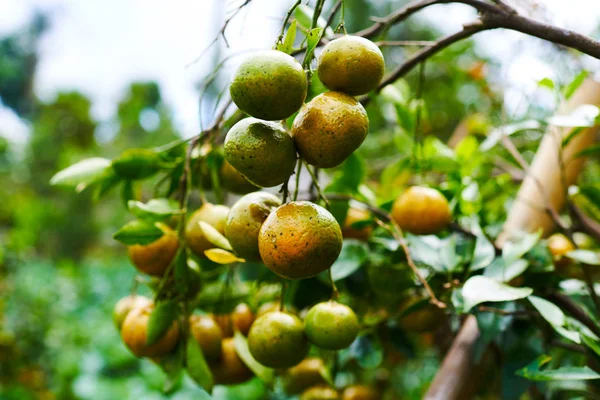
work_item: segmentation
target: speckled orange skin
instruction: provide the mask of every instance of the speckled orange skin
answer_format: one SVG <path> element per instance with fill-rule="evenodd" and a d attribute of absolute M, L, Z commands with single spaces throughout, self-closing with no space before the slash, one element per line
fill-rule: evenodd
<path fill-rule="evenodd" d="M 356 338 L 360 329 L 358 319 L 353 310 L 348 306 L 332 301 L 327 301 L 313 306 L 308 312 L 304 321 L 305 327 L 305 334 L 310 342 L 319 347 L 330 350 L 339 350 L 348 347 Z"/>
<path fill-rule="evenodd" d="M 254 358 L 260 363 L 271 368 L 288 368 L 298 364 L 304 359 L 308 352 L 309 348 L 309 344 L 304 335 L 302 323 L 298 317 L 284 312 L 275 311 L 265 314 L 257 319 L 252 325 L 248 337 L 248 343 L 249 349 Z"/>
<path fill-rule="evenodd" d="M 374 43 L 367 39 L 355 36 L 344 36 L 328 43 L 324 48 L 318 60 L 318 76 L 325 86 L 331 90 L 343 92 L 355 96 L 365 94 L 377 88 L 383 77 L 385 69 L 383 54 Z"/>
<path fill-rule="evenodd" d="M 369 386 L 363 385 L 353 385 L 345 388 L 342 394 L 342 400 L 379 400 L 380 396 L 378 392 L 375 388 Z"/>
<path fill-rule="evenodd" d="M 221 183 L 224 188 L 233 193 L 240 194 L 246 194 L 258 190 L 259 188 L 250 182 L 239 172 L 234 168 L 225 160 L 224 161 L 220 170 L 221 179 Z"/>
<path fill-rule="evenodd" d="M 342 227 L 342 233 L 344 238 L 351 238 L 364 241 L 367 241 L 370 236 L 372 232 L 373 228 L 372 226 L 366 226 L 360 229 L 353 228 L 352 225 L 357 222 L 367 220 L 370 218 L 370 213 L 365 209 L 360 208 L 350 207 L 347 214 L 344 224 Z"/>
<path fill-rule="evenodd" d="M 228 207 L 220 205 L 216 205 L 209 203 L 204 203 L 199 209 L 192 214 L 187 223 L 185 231 L 186 242 L 190 249 L 199 257 L 205 257 L 204 251 L 216 247 L 207 240 L 199 224 L 200 221 L 207 223 L 213 227 L 222 234 L 224 234 L 225 223 L 229 209 Z"/>
<path fill-rule="evenodd" d="M 446 198 L 438 191 L 434 189 L 424 187 L 412 186 L 397 198 L 392 207 L 391 215 L 396 222 L 402 229 L 411 233 L 420 235 L 435 234 L 439 232 L 451 223 L 451 214 L 449 204 Z"/>
<path fill-rule="evenodd" d="M 340 398 L 338 392 L 334 389 L 328 386 L 324 385 L 318 385 L 310 388 L 304 391 L 300 397 L 300 400 L 339 400 Z"/>
<path fill-rule="evenodd" d="M 175 320 L 164 336 L 150 346 L 146 345 L 147 337 L 147 333 L 149 318 L 154 308 L 153 304 L 148 306 L 134 309 L 129 312 L 122 325 L 121 330 L 122 340 L 134 355 L 138 357 L 158 357 L 170 353 L 175 347 L 179 339 L 180 332 L 178 323 Z"/>
<path fill-rule="evenodd" d="M 292 395 L 297 394 L 305 390 L 306 388 L 320 384 L 326 384 L 325 380 L 321 374 L 321 371 L 325 369 L 325 365 L 322 359 L 314 357 L 308 357 L 297 365 L 289 369 L 283 374 L 282 379 L 284 390 L 288 395 Z"/>
<path fill-rule="evenodd" d="M 263 223 L 271 212 L 277 207 L 281 205 L 281 200 L 273 194 L 265 192 L 257 192 L 248 194 L 237 201 L 232 207 L 228 215 L 225 230 L 225 234 L 236 254 L 248 261 L 261 261 L 258 245 L 258 238 L 260 229 Z"/>
<path fill-rule="evenodd" d="M 246 118 L 234 125 L 227 134 L 224 145 L 225 158 L 233 167 L 247 178 L 251 183 L 261 187 L 270 187 L 279 185 L 286 181 L 294 170 L 296 163 L 296 150 L 294 142 L 291 137 L 280 124 L 251 118 Z"/>
<path fill-rule="evenodd" d="M 179 242 L 176 233 L 166 225 L 162 224 L 159 226 L 164 233 L 162 237 L 155 241 L 147 245 L 135 245 L 129 246 L 128 251 L 130 259 L 136 268 L 141 272 L 151 275 L 162 276 L 176 254 L 179 246 Z"/>
<path fill-rule="evenodd" d="M 210 366 L 216 384 L 227 385 L 239 384 L 248 380 L 254 376 L 252 372 L 239 357 L 235 349 L 234 343 L 232 338 L 225 338 L 222 343 L 222 351 L 219 363 L 211 363 Z"/>
<path fill-rule="evenodd" d="M 314 276 L 331 267 L 341 252 L 342 244 L 342 233 L 339 225 L 331 213 L 322 207 L 313 203 L 305 201 L 298 201 L 285 204 L 273 211 L 262 225 L 259 235 L 259 251 L 264 264 L 276 274 L 289 279 L 302 279 Z"/>
<path fill-rule="evenodd" d="M 299 154 L 310 164 L 320 168 L 331 168 L 340 164 L 354 152 L 363 142 L 368 134 L 369 122 L 366 111 L 358 101 L 349 95 L 339 92 L 326 92 L 317 96 L 304 106 L 296 117 L 292 129 L 292 134 Z"/>
<path fill-rule="evenodd" d="M 117 328 L 120 329 L 125 319 L 131 310 L 137 308 L 143 307 L 151 304 L 153 302 L 148 298 L 143 296 L 135 295 L 130 295 L 120 299 L 116 304 L 113 310 L 113 320 Z"/>
<path fill-rule="evenodd" d="M 282 52 L 273 50 L 255 52 L 244 59 L 234 74 L 230 87 L 230 92 L 232 99 L 239 109 L 253 117 L 270 121 L 286 119 L 295 113 L 302 105 L 305 99 L 307 91 L 307 78 L 302 66 L 291 56 Z"/>
<path fill-rule="evenodd" d="M 200 346 L 206 359 L 210 361 L 219 359 L 222 352 L 222 339 L 223 341 L 221 330 L 214 320 L 208 316 L 192 315 L 189 319 L 190 332 Z"/>

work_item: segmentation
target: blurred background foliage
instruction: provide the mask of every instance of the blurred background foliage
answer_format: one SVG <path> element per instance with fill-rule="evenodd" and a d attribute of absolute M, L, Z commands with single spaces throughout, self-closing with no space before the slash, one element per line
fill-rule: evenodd
<path fill-rule="evenodd" d="M 40 101 L 32 91 L 36 70 L 36 48 L 44 33 L 46 20 L 41 14 L 25 29 L 0 39 L 0 97 L 4 105 L 15 111 L 31 128 L 31 138 L 21 147 L 0 137 L 0 271 L 0 399 L 105 399 L 128 398 L 158 399 L 166 397 L 162 392 L 163 375 L 155 364 L 136 359 L 125 349 L 111 320 L 113 303 L 128 293 L 135 271 L 127 262 L 124 248 L 111 239 L 112 233 L 129 219 L 117 190 L 97 203 L 90 192 L 74 195 L 49 186 L 50 177 L 57 171 L 81 159 L 92 156 L 115 157 L 127 148 L 144 148 L 162 145 L 180 137 L 172 121 L 168 104 L 163 103 L 159 86 L 153 82 L 132 82 L 118 103 L 118 111 L 113 120 L 97 121 L 92 117 L 90 100 L 81 92 L 62 92 L 50 101 Z M 496 126 L 514 122 L 505 114 L 501 82 L 493 78 L 499 66 L 479 55 L 469 39 L 445 50 L 426 63 L 422 82 L 417 69 L 369 104 L 370 135 L 358 153 L 365 161 L 368 185 L 382 202 L 393 199 L 410 177 L 405 161 L 412 152 L 412 141 L 428 141 L 437 154 L 444 155 L 443 143 L 449 139 L 460 124 L 480 141 Z M 476 150 L 465 145 L 458 154 L 460 167 L 440 155 L 429 165 L 419 164 L 423 179 L 443 173 L 455 174 L 448 187 L 442 188 L 447 194 L 458 194 L 471 184 L 477 186 L 477 201 L 463 200 L 458 206 L 463 214 L 478 214 L 491 232 L 504 220 L 508 199 L 517 189 L 507 174 L 490 181 L 491 167 L 477 160 Z M 405 399 L 419 399 L 440 363 L 436 352 L 430 347 L 431 337 L 418 336 L 398 341 L 392 356 L 405 360 L 388 377 Z M 397 1 L 347 0 L 346 26 L 350 33 L 371 25 L 367 15 L 385 15 L 400 7 Z M 387 40 L 432 40 L 441 34 L 435 26 L 410 21 L 390 29 Z M 218 387 L 213 398 L 261 398 L 264 387 L 255 379 L 232 392 Z M 530 159 L 542 134 L 537 129 L 514 136 L 525 158 Z M 388 47 L 384 49 L 388 68 L 405 58 L 414 48 Z M 360 270 L 343 285 L 354 294 L 361 294 L 369 272 Z M 193 383 L 186 381 L 172 399 L 202 398 L 203 394 Z M 526 113 L 528 119 L 544 119 L 554 111 L 531 102 Z M 588 169 L 583 179 L 591 184 L 600 181 L 598 162 Z M 205 94 L 207 103 L 214 102 L 220 91 L 212 89 Z M 420 127 L 415 127 L 414 118 L 419 104 L 423 104 Z M 562 71 L 565 83 L 575 77 L 575 68 Z M 151 197 L 134 186 L 138 199 Z M 108 133 L 107 125 L 118 126 L 115 134 Z M 314 279 L 301 285 L 320 285 Z M 552 95 L 548 88 L 540 87 L 539 91 Z M 421 100 L 414 89 L 421 85 Z M 517 354 L 525 347 L 513 345 Z"/>

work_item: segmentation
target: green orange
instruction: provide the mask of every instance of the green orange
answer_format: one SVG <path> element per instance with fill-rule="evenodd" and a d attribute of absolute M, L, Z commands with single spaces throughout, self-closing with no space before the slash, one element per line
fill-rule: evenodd
<path fill-rule="evenodd" d="M 341 252 L 342 244 L 342 233 L 339 225 L 331 213 L 319 205 L 306 201 L 296 201 L 282 205 L 270 214 L 262 225 L 259 235 L 259 251 L 264 264 L 277 275 L 290 279 L 302 279 L 312 277 L 331 267 Z"/>
<path fill-rule="evenodd" d="M 345 160 L 362 144 L 366 137 L 369 129 L 369 122 L 367 114 L 363 106 L 354 98 L 341 92 L 325 92 L 315 97 L 300 110 L 293 123 L 292 134 L 299 154 L 310 164 L 320 168 L 329 168 L 337 166 Z"/>
<path fill-rule="evenodd" d="M 234 125 L 226 135 L 224 146 L 226 161 L 256 186 L 269 187 L 279 185 L 286 181 L 294 170 L 296 163 L 296 149 L 292 138 L 280 123 L 264 121 L 253 118 L 246 118 Z"/>
<path fill-rule="evenodd" d="M 344 36 L 329 42 L 324 48 L 318 60 L 318 74 L 320 79 L 327 88 L 334 91 L 340 91 L 355 96 L 365 94 L 377 88 L 383 78 L 385 67 L 383 55 L 379 48 L 370 40 L 356 36 Z"/>
<path fill-rule="evenodd" d="M 296 112 L 302 105 L 306 96 L 308 85 L 306 75 L 301 65 L 294 58 L 287 54 L 276 50 L 268 50 L 253 53 L 244 59 L 235 72 L 230 87 L 230 92 L 232 99 L 239 109 L 253 117 L 271 121 L 286 119 Z"/>
<path fill-rule="evenodd" d="M 330 350 L 339 350 L 347 347 L 356 339 L 360 328 L 357 316 L 351 308 L 345 305 L 332 301 L 328 301 L 313 306 L 307 313 L 304 323 L 304 327 L 305 333 L 309 341 L 319 347 Z"/>
<path fill-rule="evenodd" d="M 261 226 L 272 210 L 281 205 L 281 200 L 273 194 L 265 192 L 256 192 L 245 195 L 233 205 L 228 215 L 225 227 L 225 234 L 236 254 L 248 261 L 261 261 L 258 245 L 258 237 Z"/>

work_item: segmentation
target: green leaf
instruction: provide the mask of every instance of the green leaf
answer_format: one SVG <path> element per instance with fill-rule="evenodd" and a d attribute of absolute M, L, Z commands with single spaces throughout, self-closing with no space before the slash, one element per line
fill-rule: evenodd
<path fill-rule="evenodd" d="M 133 200 L 128 200 L 128 209 L 137 217 L 141 219 L 156 220 L 164 220 L 174 215 L 179 215 L 184 212 L 179 207 L 178 202 L 172 199 L 160 198 L 158 199 L 151 199 L 145 204 L 139 201 Z"/>
<path fill-rule="evenodd" d="M 237 354 L 244 363 L 260 380 L 269 385 L 274 379 L 274 370 L 270 368 L 265 367 L 255 360 L 251 353 L 250 353 L 246 337 L 240 332 L 236 331 L 234 335 L 234 344 Z"/>
<path fill-rule="evenodd" d="M 119 177 L 126 180 L 139 180 L 148 178 L 158 172 L 160 168 L 160 161 L 159 154 L 149 149 L 128 149 L 112 162 L 112 167 Z"/>
<path fill-rule="evenodd" d="M 199 225 L 205 237 L 209 242 L 217 247 L 230 251 L 234 251 L 233 250 L 228 240 L 215 228 L 211 225 L 203 221 L 199 221 Z"/>
<path fill-rule="evenodd" d="M 183 373 L 184 351 L 182 344 L 184 343 L 180 341 L 175 350 L 167 355 L 163 356 L 157 361 L 160 367 L 165 374 L 165 379 L 163 387 L 163 393 L 171 393 L 176 391 L 181 386 Z"/>
<path fill-rule="evenodd" d="M 349 276 L 361 267 L 367 259 L 369 251 L 367 245 L 361 241 L 350 239 L 346 239 L 343 243 L 342 250 L 338 258 L 332 266 L 332 276 L 335 282 L 336 281 L 343 279 Z"/>
<path fill-rule="evenodd" d="M 175 281 L 176 285 L 181 293 L 186 293 L 188 288 L 190 272 L 187 262 L 187 253 L 185 247 L 181 246 L 178 251 L 173 262 L 174 262 L 174 273 Z"/>
<path fill-rule="evenodd" d="M 517 371 L 517 375 L 521 376 L 529 380 L 536 381 L 576 380 L 587 380 L 600 379 L 600 375 L 588 367 L 566 367 L 550 370 L 541 370 L 540 368 L 551 361 L 551 357 L 543 354 L 523 369 Z"/>
<path fill-rule="evenodd" d="M 357 339 L 353 342 L 349 348 L 349 352 L 352 357 L 356 359 L 357 363 L 361 368 L 368 369 L 375 369 L 383 362 L 383 348 L 380 339 L 372 334 L 370 335 L 359 335 Z"/>
<path fill-rule="evenodd" d="M 502 258 L 497 258 L 485 269 L 484 274 L 485 276 L 491 278 L 500 282 L 509 282 L 513 279 L 525 272 L 529 266 L 528 261 L 523 259 L 519 259 L 512 262 L 507 265 L 507 262 Z"/>
<path fill-rule="evenodd" d="M 600 253 L 595 251 L 578 249 L 570 252 L 566 254 L 566 257 L 584 264 L 591 265 L 600 265 Z"/>
<path fill-rule="evenodd" d="M 473 256 L 471 261 L 469 271 L 476 271 L 484 268 L 491 264 L 495 257 L 495 248 L 493 244 L 489 241 L 485 235 L 481 234 L 477 234 Z"/>
<path fill-rule="evenodd" d="M 482 276 L 474 276 L 469 279 L 465 283 L 462 289 L 462 294 L 464 302 L 464 311 L 467 312 L 476 305 L 486 302 L 496 302 L 511 301 L 528 297 L 533 293 L 533 289 L 527 287 L 519 288 L 515 288 L 501 283 L 491 278 Z"/>
<path fill-rule="evenodd" d="M 151 345 L 155 343 L 160 339 L 161 339 L 171 326 L 177 317 L 178 311 L 177 303 L 174 301 L 167 301 L 156 304 L 156 305 L 150 316 L 148 324 L 147 336 L 146 341 L 147 345 Z"/>
<path fill-rule="evenodd" d="M 300 25 L 306 30 L 310 28 L 312 23 L 312 19 L 314 14 L 314 9 L 308 5 L 302 4 L 296 8 L 294 12 L 294 16 Z M 317 22 L 317 27 L 325 27 L 327 21 L 320 15 Z M 327 36 L 333 36 L 334 32 L 332 28 L 328 26 L 326 32 Z"/>
<path fill-rule="evenodd" d="M 113 236 L 114 239 L 126 245 L 133 245 L 137 244 L 142 245 L 147 245 L 161 238 L 164 233 L 155 223 L 139 220 L 135 220 L 129 222 L 118 230 Z"/>
<path fill-rule="evenodd" d="M 596 145 L 592 145 L 577 153 L 576 153 L 575 157 L 585 157 L 589 156 L 600 155 L 600 144 L 594 144 Z"/>
<path fill-rule="evenodd" d="M 207 392 L 211 394 L 214 385 L 212 373 L 206 361 L 202 351 L 196 340 L 191 337 L 187 340 L 186 363 L 188 375 Z"/>
<path fill-rule="evenodd" d="M 574 128 L 581 127 L 592 127 L 598 125 L 598 118 L 600 115 L 600 109 L 596 106 L 589 104 L 583 104 L 576 108 L 567 115 L 556 115 L 551 117 L 546 121 L 551 125 L 559 127 L 570 127 Z"/>
<path fill-rule="evenodd" d="M 508 240 L 504 245 L 502 253 L 502 257 L 508 265 L 509 264 L 520 258 L 533 248 L 539 241 L 543 232 L 539 229 L 537 232 L 520 234 Z"/>
<path fill-rule="evenodd" d="M 445 272 L 440 255 L 440 250 L 443 245 L 441 239 L 434 235 L 421 236 L 407 235 L 407 240 L 413 258 L 415 262 L 427 265 L 439 272 Z"/>
<path fill-rule="evenodd" d="M 554 304 L 542 298 L 533 295 L 528 297 L 528 299 L 545 320 L 553 326 L 564 326 L 566 322 L 565 316 L 561 309 Z"/>
<path fill-rule="evenodd" d="M 60 171 L 53 176 L 50 181 L 51 185 L 55 186 L 72 187 L 78 192 L 82 191 L 87 187 L 94 183 L 99 181 L 111 175 L 111 161 L 104 158 L 88 158 L 80 161 Z"/>
<path fill-rule="evenodd" d="M 317 45 L 320 41 L 324 32 L 323 28 L 316 28 L 310 30 L 307 35 L 307 48 L 303 64 L 304 65 L 308 64 L 312 59 L 314 51 Z"/>
<path fill-rule="evenodd" d="M 121 199 L 124 206 L 127 207 L 129 201 L 136 198 L 135 197 L 133 183 L 133 181 L 129 180 L 125 180 L 127 181 L 123 181 L 123 184 L 121 190 Z"/>
<path fill-rule="evenodd" d="M 277 44 L 277 50 L 281 51 L 285 53 L 290 54 L 292 51 L 295 40 L 297 29 L 297 21 L 293 20 L 290 25 L 287 31 L 283 42 Z"/>
<path fill-rule="evenodd" d="M 582 71 L 574 78 L 572 82 L 567 85 L 563 90 L 563 94 L 565 98 L 565 99 L 569 99 L 573 94 L 581 85 L 585 80 L 589 74 L 589 72 L 584 70 L 585 71 Z"/>
<path fill-rule="evenodd" d="M 546 77 L 538 81 L 538 86 L 543 87 L 545 87 L 552 90 L 555 89 L 555 84 L 553 80 L 549 78 Z"/>
<path fill-rule="evenodd" d="M 582 342 L 588 347 L 596 353 L 596 355 L 600 356 L 600 344 L 598 340 L 589 336 L 585 334 L 581 333 L 580 336 Z"/>

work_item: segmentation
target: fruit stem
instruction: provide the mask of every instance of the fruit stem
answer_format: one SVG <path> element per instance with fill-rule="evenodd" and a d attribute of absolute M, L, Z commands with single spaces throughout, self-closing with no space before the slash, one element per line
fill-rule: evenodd
<path fill-rule="evenodd" d="M 282 279 L 281 285 L 280 302 L 280 306 L 279 308 L 281 312 L 284 312 L 285 306 L 285 295 L 287 287 L 287 281 L 284 279 Z"/>
<path fill-rule="evenodd" d="M 318 179 L 315 174 L 310 168 L 307 163 L 306 168 L 311 176 L 313 185 L 316 188 L 319 198 L 321 198 L 325 204 L 326 207 L 329 211 L 330 207 L 330 204 L 328 200 L 324 195 L 322 190 L 318 182 Z"/>
<path fill-rule="evenodd" d="M 329 276 L 332 288 L 332 293 L 331 300 L 334 301 L 338 299 L 339 297 L 339 292 L 337 287 L 333 278 L 332 269 L 333 268 L 329 268 Z"/>
<path fill-rule="evenodd" d="M 295 183 L 295 189 L 293 197 L 293 201 L 296 201 L 298 196 L 300 183 L 300 176 L 302 165 L 302 159 L 299 157 L 298 159 L 296 172 Z"/>

